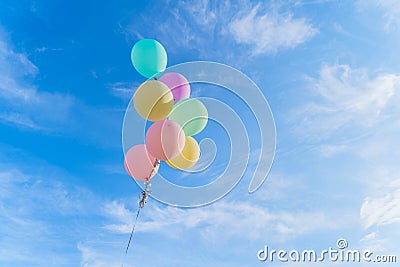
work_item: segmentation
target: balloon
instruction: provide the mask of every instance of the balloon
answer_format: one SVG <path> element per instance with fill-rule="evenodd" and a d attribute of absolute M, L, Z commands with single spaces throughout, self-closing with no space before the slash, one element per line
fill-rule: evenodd
<path fill-rule="evenodd" d="M 140 85 L 135 92 L 134 97 L 134 106 L 139 115 L 140 115 L 145 119 L 152 121 L 156 121 L 164 119 L 168 116 L 171 111 L 173 107 L 173 96 L 169 88 L 163 83 L 156 80 L 148 80 Z"/>
<path fill-rule="evenodd" d="M 136 43 L 133 47 L 131 51 L 131 60 L 134 67 L 141 75 L 147 78 L 151 78 L 156 74 L 165 70 L 167 63 L 167 56 L 166 52 L 164 48 L 158 41 L 151 39 L 142 39 Z"/>
<path fill-rule="evenodd" d="M 151 125 L 147 131 L 146 136 L 146 146 L 149 152 L 156 158 L 160 160 L 167 160 L 176 157 L 181 152 L 184 147 L 185 143 L 185 137 L 184 133 L 182 129 L 176 122 L 168 120 L 161 120 L 163 121 L 158 121 Z"/>
<path fill-rule="evenodd" d="M 127 173 L 135 179 L 140 180 L 145 180 L 152 177 L 157 173 L 159 166 L 158 164 L 149 178 L 149 176 L 153 168 L 153 166 L 156 160 L 153 156 L 149 154 L 144 144 L 140 144 L 130 148 L 125 155 L 124 164 Z"/>
<path fill-rule="evenodd" d="M 187 79 L 182 75 L 178 73 L 174 73 L 173 72 L 169 73 L 166 73 L 161 76 L 158 80 L 162 82 L 168 86 L 170 88 L 174 98 L 174 103 L 176 103 L 183 99 L 189 98 L 190 94 L 190 85 Z"/>
<path fill-rule="evenodd" d="M 176 157 L 172 159 L 166 161 L 167 164 L 172 167 L 176 169 L 182 170 L 187 169 L 193 166 L 199 159 L 200 154 L 200 150 L 199 146 L 197 142 L 193 137 L 187 136 L 186 135 L 185 145 L 181 153 Z"/>
<path fill-rule="evenodd" d="M 196 99 L 192 98 L 188 98 L 178 102 L 173 108 L 169 116 L 169 119 L 174 121 L 178 123 L 182 127 L 184 131 L 186 136 L 190 136 L 194 135 L 198 133 L 204 129 L 207 123 L 208 119 L 208 112 L 206 108 L 202 102 Z"/>

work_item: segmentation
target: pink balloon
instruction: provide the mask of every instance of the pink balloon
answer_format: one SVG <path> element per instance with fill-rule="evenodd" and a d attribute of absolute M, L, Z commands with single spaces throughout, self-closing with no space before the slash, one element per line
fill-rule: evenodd
<path fill-rule="evenodd" d="M 187 79 L 182 75 L 178 73 L 170 72 L 172 73 L 167 73 L 163 75 L 159 78 L 159 81 L 163 82 L 165 84 L 170 88 L 174 98 L 174 104 L 183 99 L 191 97 L 190 96 L 190 85 Z"/>
<path fill-rule="evenodd" d="M 156 160 L 153 156 L 149 154 L 144 144 L 140 144 L 130 148 L 125 155 L 124 164 L 127 173 L 135 179 L 140 180 L 144 180 L 149 179 L 155 175 L 158 170 L 159 166 L 158 164 L 149 178 L 149 176 L 153 168 L 153 166 Z"/>
<path fill-rule="evenodd" d="M 176 122 L 169 120 L 162 120 L 156 122 L 152 125 L 151 125 L 146 134 L 146 146 L 148 151 L 152 155 L 157 159 L 164 161 L 175 157 L 180 154 L 184 147 L 185 143 L 185 134 L 182 128 Z"/>

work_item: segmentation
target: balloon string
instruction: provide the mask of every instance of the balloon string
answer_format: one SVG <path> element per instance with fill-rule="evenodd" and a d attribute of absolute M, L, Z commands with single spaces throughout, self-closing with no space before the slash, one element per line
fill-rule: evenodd
<path fill-rule="evenodd" d="M 160 164 L 160 161 L 157 159 L 155 159 L 155 161 L 153 165 L 153 167 L 149 175 L 146 179 L 146 181 L 149 181 L 152 175 L 155 170 L 156 167 L 158 167 L 156 166 Z"/>
<path fill-rule="evenodd" d="M 139 207 L 138 211 L 137 212 L 135 220 L 130 236 L 126 249 L 125 254 L 126 257 L 132 238 L 136 223 L 137 223 L 138 217 L 140 213 L 141 208 Z"/>
<path fill-rule="evenodd" d="M 141 210 L 147 202 L 148 195 L 152 194 L 149 188 L 151 186 L 150 179 L 155 169 L 160 163 L 160 161 L 156 159 L 153 165 L 153 168 L 148 176 L 145 181 L 145 188 L 142 192 L 142 197 L 138 204 L 139 204 L 139 207 L 136 216 L 133 226 L 128 243 L 126 249 L 125 254 L 125 258 L 126 258 L 130 245 L 138 218 Z M 123 263 L 122 266 L 123 267 Z"/>

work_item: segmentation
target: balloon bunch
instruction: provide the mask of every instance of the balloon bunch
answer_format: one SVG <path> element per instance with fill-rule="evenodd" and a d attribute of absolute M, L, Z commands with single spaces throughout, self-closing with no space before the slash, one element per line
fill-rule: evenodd
<path fill-rule="evenodd" d="M 190 84 L 182 74 L 171 72 L 164 73 L 167 63 L 167 55 L 163 46 L 154 39 L 142 39 L 133 46 L 131 53 L 131 60 L 134 67 L 141 75 L 148 79 L 137 88 L 133 96 L 134 104 L 137 113 L 146 120 L 154 122 L 148 129 L 145 136 L 145 144 L 139 144 L 132 147 L 125 153 L 124 165 L 128 174 L 136 180 L 144 180 L 145 184 L 136 217 L 125 253 L 126 257 L 140 211 L 146 203 L 149 193 L 150 179 L 158 172 L 160 161 L 164 161 L 173 168 L 181 170 L 190 168 L 199 160 L 200 150 L 198 143 L 192 136 L 198 133 L 204 129 L 208 120 L 208 111 L 202 102 L 194 98 L 190 98 Z"/>
<path fill-rule="evenodd" d="M 139 144 L 130 148 L 125 155 L 124 163 L 127 173 L 135 179 L 149 181 L 158 171 L 160 161 L 165 161 L 170 167 L 180 170 L 191 168 L 198 160 L 200 155 L 199 143 L 192 137 L 204 129 L 208 120 L 208 113 L 206 108 L 200 100 L 190 97 L 190 85 L 187 79 L 181 74 L 172 72 L 164 72 L 167 64 L 167 55 L 165 49 L 158 41 L 151 39 L 142 39 L 133 46 L 131 53 L 131 60 L 134 67 L 141 75 L 148 79 L 137 88 L 133 97 L 135 110 L 143 119 L 154 122 L 148 129 L 145 136 L 145 144 Z"/>

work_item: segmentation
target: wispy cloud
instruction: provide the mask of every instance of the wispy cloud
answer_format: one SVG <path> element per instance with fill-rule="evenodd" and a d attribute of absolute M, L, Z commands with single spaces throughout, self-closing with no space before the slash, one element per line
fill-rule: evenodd
<path fill-rule="evenodd" d="M 53 124 L 57 125 L 59 121 L 65 121 L 66 117 L 74 103 L 74 99 L 70 96 L 57 93 L 41 92 L 30 82 L 40 70 L 31 62 L 26 54 L 15 51 L 12 45 L 8 40 L 5 32 L 2 28 L 0 31 L 0 60 L 2 63 L 0 67 L 0 101 L 2 108 L 0 112 L 0 120 L 4 123 L 10 124 L 35 130 L 49 130 L 49 124 Z"/>
<path fill-rule="evenodd" d="M 296 126 L 296 130 L 302 132 L 311 139 L 329 138 L 334 133 L 336 134 L 344 129 L 353 134 L 355 129 L 364 133 L 366 129 L 371 129 L 379 123 L 391 118 L 398 112 L 398 107 L 400 84 L 400 75 L 395 73 L 383 73 L 372 75 L 365 69 L 354 69 L 347 65 L 333 64 L 335 65 L 323 65 L 320 70 L 318 78 L 310 78 L 310 82 L 313 86 L 311 100 L 306 104 L 293 110 L 293 119 L 299 122 Z"/>
<path fill-rule="evenodd" d="M 122 253 L 117 253 L 121 251 L 119 251 L 119 244 L 115 244 L 114 246 L 109 244 L 105 244 L 101 242 L 91 243 L 81 242 L 77 244 L 77 249 L 81 252 L 81 257 L 80 266 L 87 267 L 121 267 L 121 264 L 123 261 Z M 124 266 L 128 267 L 132 267 L 137 266 L 126 260 L 125 259 Z"/>
<path fill-rule="evenodd" d="M 250 10 L 246 10 L 235 15 L 233 20 L 228 27 L 236 42 L 246 44 L 252 46 L 252 55 L 265 54 L 271 54 L 275 53 L 279 50 L 293 48 L 309 40 L 317 33 L 317 29 L 307 22 L 305 18 L 294 18 L 293 14 L 281 14 L 276 10 L 262 11 L 261 5 L 258 4 Z"/>
<path fill-rule="evenodd" d="M 360 212 L 360 217 L 363 224 L 365 228 L 369 228 L 373 226 L 379 226 L 396 223 L 400 225 L 400 179 L 394 181 L 388 185 L 383 187 L 386 189 L 381 195 L 370 197 L 366 197 L 361 207 Z"/>
<path fill-rule="evenodd" d="M 313 150 L 318 152 L 319 156 L 334 158 L 334 162 L 344 166 L 353 163 L 350 179 L 358 184 L 355 188 L 365 198 L 359 208 L 359 213 L 361 233 L 365 235 L 361 243 L 365 247 L 388 252 L 392 249 L 398 249 L 397 245 L 390 241 L 396 227 L 400 221 L 400 193 L 398 175 L 398 165 L 393 159 L 399 157 L 399 152 L 392 148 L 398 146 L 399 122 L 398 115 L 400 111 L 399 107 L 400 73 L 374 72 L 365 68 L 353 68 L 348 65 L 333 64 L 321 66 L 317 78 L 307 78 L 313 89 L 302 94 L 304 98 L 309 98 L 305 103 L 293 110 L 291 117 L 295 123 L 295 132 L 297 137 L 311 143 L 316 144 Z"/>
<path fill-rule="evenodd" d="M 374 11 L 378 10 L 382 12 L 383 13 L 383 17 L 385 21 L 385 30 L 388 31 L 396 30 L 396 31 L 400 29 L 400 2 L 396 0 L 361 0 L 357 2 L 358 6 L 365 8 L 370 8 L 374 10 Z"/>
<path fill-rule="evenodd" d="M 39 70 L 26 54 L 17 51 L 9 40 L 6 31 L 0 26 L 0 123 L 5 124 L 24 129 L 60 135 L 77 135 L 81 138 L 91 139 L 89 141 L 98 143 L 109 146 L 109 133 L 114 134 L 117 140 L 122 121 L 120 110 L 105 110 L 98 107 L 92 107 L 87 105 L 75 97 L 71 95 L 59 92 L 53 88 L 43 90 L 33 83 Z M 127 97 L 128 93 L 127 88 L 121 86 L 123 84 L 118 84 L 113 87 L 112 91 L 120 97 Z M 99 117 L 103 118 L 100 120 L 93 120 Z"/>
<path fill-rule="evenodd" d="M 325 145 L 321 145 L 318 149 L 320 153 L 323 157 L 331 157 L 331 156 L 346 152 L 350 149 L 349 148 L 347 145 L 331 145 L 327 144 Z"/>
<path fill-rule="evenodd" d="M 0 230 L 0 234 L 2 237 L 0 241 L 0 262 L 6 266 L 12 266 L 17 263 L 32 266 L 69 266 L 73 261 L 73 257 L 70 257 L 70 243 L 65 243 L 66 240 L 71 238 L 75 235 L 74 229 L 65 225 L 61 221 L 68 222 L 73 224 L 74 216 L 83 214 L 84 210 L 82 205 L 83 197 L 87 193 L 82 194 L 55 181 L 49 182 L 46 178 L 35 175 L 29 174 L 14 167 L 2 165 L 0 167 L 0 222 L 2 226 Z M 59 238 L 61 231 L 62 231 L 62 239 Z M 62 249 L 65 253 L 59 253 Z"/>
<path fill-rule="evenodd" d="M 118 82 L 114 83 L 107 86 L 110 88 L 111 92 L 114 96 L 118 97 L 124 100 L 128 100 L 132 99 L 134 91 L 140 84 L 138 83 Z"/>
<path fill-rule="evenodd" d="M 188 231 L 193 228 L 200 232 L 204 240 L 216 242 L 219 240 L 227 240 L 233 238 L 243 238 L 251 240 L 257 240 L 264 237 L 259 234 L 271 236 L 281 241 L 308 234 L 315 231 L 332 229 L 338 227 L 336 220 L 321 212 L 308 212 L 299 210 L 295 212 L 278 212 L 266 209 L 266 208 L 246 202 L 231 202 L 221 201 L 210 206 L 194 209 L 181 209 L 173 207 L 164 207 L 150 204 L 144 215 L 146 218 L 135 231 L 151 232 L 171 236 L 178 236 L 183 232 Z M 123 203 L 111 202 L 104 206 L 105 215 L 110 217 L 112 223 L 105 225 L 105 228 L 120 233 L 129 233 L 135 215 L 135 211 L 129 211 Z M 168 233 L 163 232 L 165 228 L 169 229 Z"/>
<path fill-rule="evenodd" d="M 1 113 L 0 115 L 0 119 L 3 123 L 17 125 L 15 126 L 27 127 L 34 130 L 46 130 L 40 126 L 36 123 L 32 121 L 32 119 L 19 113 Z"/>
<path fill-rule="evenodd" d="M 274 4 L 255 3 L 248 1 L 225 1 L 215 2 L 205 0 L 196 1 L 169 3 L 168 8 L 163 7 L 163 20 L 159 21 L 142 16 L 140 21 L 134 19 L 123 32 L 131 39 L 133 35 L 140 38 L 143 36 L 142 31 L 148 34 L 156 36 L 169 48 L 178 50 L 182 48 L 198 51 L 203 58 L 207 59 L 212 55 L 220 55 L 224 60 L 237 59 L 241 55 L 228 53 L 232 49 L 225 49 L 235 44 L 248 45 L 249 49 L 243 49 L 243 56 L 245 57 L 276 53 L 278 51 L 293 48 L 309 40 L 317 33 L 317 29 L 304 17 L 297 17 L 292 12 L 288 12 L 293 6 L 288 5 L 285 7 Z M 151 12 L 159 7 L 152 6 Z M 142 30 L 140 24 L 147 26 Z M 144 25 L 142 20 L 147 21 Z"/>
<path fill-rule="evenodd" d="M 361 246 L 371 251 L 374 251 L 375 253 L 380 252 L 388 252 L 390 251 L 386 248 L 386 244 L 388 240 L 384 237 L 377 231 L 373 231 L 368 233 L 364 235 L 360 241 Z"/>
<path fill-rule="evenodd" d="M 98 205 L 103 199 L 86 188 L 68 182 L 72 177 L 66 172 L 41 160 L 24 155 L 21 165 L 9 158 L 20 157 L 23 152 L 2 148 L 0 155 L 1 160 L 0 169 L 0 266 L 75 266 L 79 263 L 80 257 L 77 244 L 96 237 L 101 224 L 98 218 L 102 216 Z"/>
<path fill-rule="evenodd" d="M 35 49 L 35 52 L 39 53 L 43 53 L 49 51 L 63 51 L 63 49 L 61 48 L 53 48 L 42 46 L 43 47 L 39 47 Z"/>
<path fill-rule="evenodd" d="M 394 179 L 387 183 L 383 180 L 388 180 L 387 176 L 382 178 L 382 183 L 376 182 L 374 186 L 369 191 L 368 195 L 364 200 L 360 209 L 360 220 L 362 225 L 365 230 L 365 234 L 360 242 L 362 246 L 375 252 L 394 253 L 395 251 L 399 251 L 399 246 L 397 241 L 400 236 L 399 226 L 400 224 L 400 179 Z M 396 175 L 398 177 L 397 172 Z"/>

